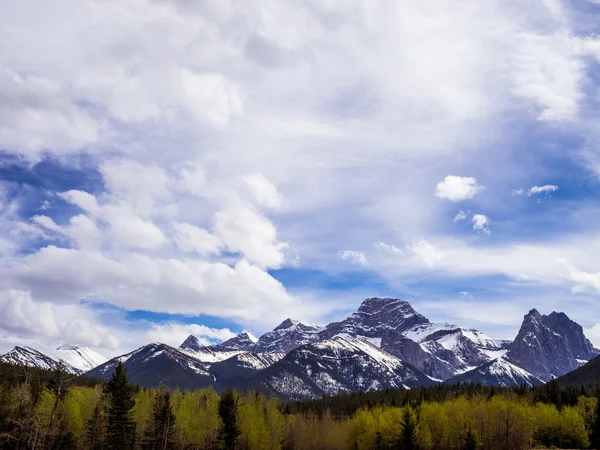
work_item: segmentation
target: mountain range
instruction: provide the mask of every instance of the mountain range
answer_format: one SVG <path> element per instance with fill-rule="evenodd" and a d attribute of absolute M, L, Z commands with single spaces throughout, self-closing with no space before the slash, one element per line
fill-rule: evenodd
<path fill-rule="evenodd" d="M 118 362 L 123 362 L 132 381 L 142 386 L 154 386 L 161 382 L 168 386 L 189 389 L 211 386 L 218 390 L 233 386 L 273 394 L 285 400 L 301 400 L 356 391 L 367 391 L 397 387 L 411 388 L 439 383 L 472 382 L 499 386 L 518 385 L 539 385 L 577 369 L 600 354 L 585 336 L 582 327 L 562 313 L 540 314 L 535 308 L 526 315 L 514 341 L 495 340 L 477 330 L 446 323 L 433 323 L 416 311 L 407 301 L 389 298 L 370 298 L 363 301 L 358 310 L 342 321 L 323 326 L 287 319 L 274 329 L 257 338 L 244 332 L 220 344 L 205 346 L 192 334 L 177 348 L 161 343 L 153 343 L 107 361 L 88 349 L 66 345 L 60 347 L 48 355 L 28 347 L 17 347 L 0 357 L 0 361 L 55 369 L 60 359 L 70 371 L 104 379 L 109 378 Z"/>

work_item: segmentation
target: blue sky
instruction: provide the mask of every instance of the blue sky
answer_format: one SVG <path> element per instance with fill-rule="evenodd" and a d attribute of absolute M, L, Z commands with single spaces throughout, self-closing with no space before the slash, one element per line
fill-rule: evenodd
<path fill-rule="evenodd" d="M 495 338 L 511 338 L 528 309 L 563 311 L 583 325 L 589 337 L 600 347 L 599 183 L 600 170 L 598 1 L 585 0 L 469 1 L 426 0 L 412 4 L 382 0 L 367 2 L 224 1 L 212 4 L 173 0 L 82 1 L 60 0 L 47 4 L 26 0 L 0 6 L 0 304 L 0 349 L 19 343 L 69 343 L 90 346 L 109 357 L 154 340 L 176 345 L 192 332 L 211 343 L 248 329 L 259 335 L 289 317 L 322 324 L 345 317 L 369 296 L 402 297 L 431 319 L 475 327 Z"/>

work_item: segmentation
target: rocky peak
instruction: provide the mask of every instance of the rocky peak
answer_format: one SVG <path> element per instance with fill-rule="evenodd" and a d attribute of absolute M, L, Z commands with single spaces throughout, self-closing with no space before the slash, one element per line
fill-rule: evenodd
<path fill-rule="evenodd" d="M 390 298 L 381 298 L 375 297 L 364 300 L 356 312 L 343 321 L 330 324 L 324 332 L 324 337 L 329 337 L 341 333 L 345 333 L 354 336 L 360 336 L 376 338 L 381 338 L 385 330 L 395 330 L 400 332 L 404 331 L 417 324 L 429 323 L 429 320 L 413 309 L 409 302 L 400 299 Z"/>
<path fill-rule="evenodd" d="M 318 334 L 324 328 L 317 325 L 306 324 L 297 320 L 287 319 L 272 331 L 263 334 L 258 340 L 254 347 L 253 351 L 260 353 L 286 353 L 300 346 L 317 340 Z"/>
<path fill-rule="evenodd" d="M 288 318 L 275 328 L 274 327 L 274 331 L 281 330 L 283 330 L 291 328 L 291 327 L 300 323 L 299 321 Z"/>
<path fill-rule="evenodd" d="M 192 335 L 189 335 L 179 347 L 179 349 L 197 352 L 204 348 L 205 347 L 196 336 Z"/>
<path fill-rule="evenodd" d="M 211 346 L 209 347 L 214 351 L 251 351 L 257 341 L 255 337 L 251 335 L 247 332 L 243 332 L 236 336 L 219 344 Z"/>
<path fill-rule="evenodd" d="M 549 315 L 542 315 L 535 309 L 525 315 L 522 325 L 516 338 L 508 347 L 507 357 L 510 362 L 526 370 L 542 380 L 547 381 L 554 377 L 560 376 L 576 368 L 582 363 L 590 359 L 599 353 L 586 338 L 580 325 L 570 319 L 563 313 L 554 312 Z"/>

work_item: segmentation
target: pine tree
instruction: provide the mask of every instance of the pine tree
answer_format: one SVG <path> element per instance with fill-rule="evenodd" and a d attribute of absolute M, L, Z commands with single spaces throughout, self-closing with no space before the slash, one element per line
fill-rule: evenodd
<path fill-rule="evenodd" d="M 479 447 L 479 443 L 477 437 L 477 433 L 470 426 L 465 436 L 465 442 L 463 448 L 465 450 L 477 450 Z"/>
<path fill-rule="evenodd" d="M 135 401 L 133 397 L 133 387 L 128 380 L 125 367 L 119 362 L 112 377 L 106 386 L 106 391 L 109 395 L 108 423 L 107 427 L 106 440 L 107 448 L 112 449 L 127 450 L 133 448 L 135 436 L 135 424 L 132 418 L 132 409 L 135 405 Z"/>
<path fill-rule="evenodd" d="M 600 449 L 600 388 L 596 393 L 597 402 L 595 414 L 595 420 L 590 439 L 591 443 L 591 448 Z"/>
<path fill-rule="evenodd" d="M 419 448 L 418 441 L 417 430 L 418 424 L 415 415 L 409 405 L 404 410 L 402 416 L 402 426 L 400 435 L 398 448 L 401 450 L 416 450 Z"/>
<path fill-rule="evenodd" d="M 221 444 L 221 448 L 225 450 L 235 450 L 237 443 L 237 439 L 240 434 L 240 430 L 237 423 L 237 407 L 238 397 L 233 390 L 227 389 L 222 394 L 219 402 L 218 411 L 221 421 L 221 426 L 219 430 L 219 440 Z"/>
<path fill-rule="evenodd" d="M 152 423 L 146 432 L 142 446 L 143 450 L 166 450 L 174 447 L 174 433 L 175 417 L 172 410 L 170 399 L 170 394 L 162 385 L 159 386 L 153 406 L 152 417 Z"/>

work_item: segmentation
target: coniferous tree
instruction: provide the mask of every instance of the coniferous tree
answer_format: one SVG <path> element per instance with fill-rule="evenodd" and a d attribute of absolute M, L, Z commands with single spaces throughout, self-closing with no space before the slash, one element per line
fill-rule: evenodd
<path fill-rule="evenodd" d="M 161 384 L 158 389 L 153 405 L 152 418 L 152 423 L 146 432 L 142 446 L 143 450 L 166 450 L 174 447 L 174 433 L 175 417 L 171 407 L 170 394 Z"/>
<path fill-rule="evenodd" d="M 219 439 L 222 449 L 227 450 L 235 450 L 236 448 L 238 436 L 240 435 L 240 430 L 237 421 L 238 397 L 234 391 L 230 389 L 226 389 L 222 394 L 219 402 L 218 413 L 221 420 L 221 425 L 219 431 Z"/>
<path fill-rule="evenodd" d="M 132 449 L 134 445 L 135 433 L 135 424 L 132 418 L 132 410 L 135 404 L 133 396 L 133 387 L 128 380 L 125 367 L 120 361 L 116 367 L 115 371 L 106 386 L 106 391 L 109 395 L 108 422 L 106 436 L 106 448 L 124 450 Z"/>
<path fill-rule="evenodd" d="M 400 435 L 398 448 L 401 450 L 417 450 L 419 447 L 417 429 L 418 425 L 417 420 L 412 409 L 410 406 L 406 406 L 402 414 L 402 426 Z"/>
<path fill-rule="evenodd" d="M 463 447 L 464 450 L 476 450 L 479 448 L 479 444 L 476 433 L 470 426 L 465 436 L 465 443 Z"/>

